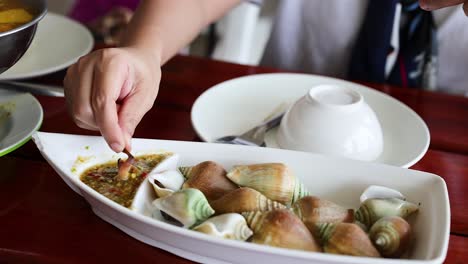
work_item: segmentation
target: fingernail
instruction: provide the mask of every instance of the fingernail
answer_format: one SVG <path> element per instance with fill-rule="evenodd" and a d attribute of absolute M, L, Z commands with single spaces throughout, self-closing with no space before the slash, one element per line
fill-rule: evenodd
<path fill-rule="evenodd" d="M 122 152 L 123 148 L 123 146 L 121 144 L 117 143 L 114 143 L 110 144 L 111 149 L 115 151 L 116 152 Z"/>

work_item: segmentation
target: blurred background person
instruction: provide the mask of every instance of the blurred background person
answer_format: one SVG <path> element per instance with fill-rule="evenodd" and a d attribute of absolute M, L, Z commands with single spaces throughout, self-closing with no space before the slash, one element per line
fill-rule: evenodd
<path fill-rule="evenodd" d="M 127 25 L 130 21 L 139 2 L 139 0 L 47 0 L 49 11 L 60 14 L 69 16 L 71 18 L 80 22 L 88 27 L 93 34 L 95 39 L 97 42 L 112 46 L 118 45 L 121 37 Z"/>
<path fill-rule="evenodd" d="M 273 30 L 263 61 L 267 65 L 289 70 L 295 70 L 356 80 L 441 91 L 450 87 L 461 88 L 460 94 L 464 92 L 468 83 L 467 67 L 468 59 L 464 37 L 468 37 L 467 20 L 463 12 L 433 14 L 420 9 L 418 1 L 410 0 L 365 1 L 319 0 L 312 1 L 286 0 L 280 3 Z M 203 28 L 219 19 L 228 11 L 244 1 L 237 0 L 221 1 L 210 0 L 196 1 L 163 1 L 150 0 L 141 2 L 130 24 L 121 47 L 96 51 L 80 59 L 78 63 L 69 68 L 64 83 L 68 106 L 77 124 L 86 129 L 99 130 L 114 151 L 120 152 L 125 148 L 130 148 L 130 141 L 136 127 L 145 114 L 153 105 L 158 93 L 162 65 L 196 37 Z"/>
<path fill-rule="evenodd" d="M 105 43 L 107 45 L 118 45 L 121 37 L 127 25 L 130 21 L 137 6 L 138 6 L 139 0 L 76 0 L 69 14 L 70 17 L 79 21 L 88 26 L 94 35 L 97 41 Z"/>

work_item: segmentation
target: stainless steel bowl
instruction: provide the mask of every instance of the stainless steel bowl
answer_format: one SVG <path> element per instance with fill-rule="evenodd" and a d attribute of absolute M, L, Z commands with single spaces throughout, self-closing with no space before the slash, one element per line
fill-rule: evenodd
<path fill-rule="evenodd" d="M 37 29 L 38 22 L 44 17 L 47 12 L 46 0 L 17 0 L 24 4 L 34 14 L 34 19 L 28 23 L 8 31 L 0 33 L 0 74 L 8 69 L 16 63 L 24 54 L 30 45 Z"/>

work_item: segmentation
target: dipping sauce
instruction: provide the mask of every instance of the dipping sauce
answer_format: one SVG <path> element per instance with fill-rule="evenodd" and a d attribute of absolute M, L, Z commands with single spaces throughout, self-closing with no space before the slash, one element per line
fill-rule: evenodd
<path fill-rule="evenodd" d="M 0 33 L 13 29 L 31 21 L 33 19 L 33 15 L 28 11 L 26 6 L 17 0 L 0 0 Z"/>
<path fill-rule="evenodd" d="M 82 182 L 83 182 L 101 194 L 123 206 L 130 208 L 138 188 L 151 170 L 159 163 L 171 155 L 171 153 L 165 153 L 163 154 L 157 154 L 135 157 L 135 166 L 131 167 L 129 176 L 127 180 L 121 180 L 117 177 L 118 171 L 117 162 L 111 162 L 94 166 L 85 171 L 80 178 Z"/>

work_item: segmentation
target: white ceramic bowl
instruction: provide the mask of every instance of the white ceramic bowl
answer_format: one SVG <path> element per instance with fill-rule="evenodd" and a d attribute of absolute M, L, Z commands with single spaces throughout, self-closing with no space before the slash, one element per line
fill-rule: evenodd
<path fill-rule="evenodd" d="M 364 100 L 363 96 L 354 90 L 344 87 L 333 85 L 319 85 L 311 88 L 307 94 L 294 103 L 284 116 L 277 134 L 277 141 L 281 148 L 318 153 L 335 156 L 339 156 L 359 160 L 372 161 L 378 158 L 383 150 L 383 138 L 381 126 L 375 113 Z"/>

